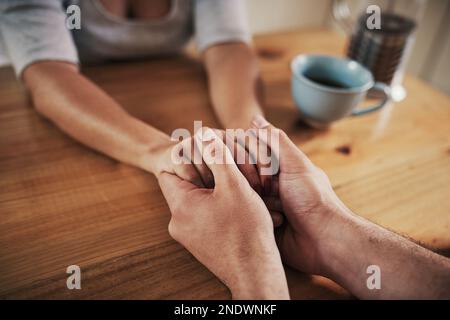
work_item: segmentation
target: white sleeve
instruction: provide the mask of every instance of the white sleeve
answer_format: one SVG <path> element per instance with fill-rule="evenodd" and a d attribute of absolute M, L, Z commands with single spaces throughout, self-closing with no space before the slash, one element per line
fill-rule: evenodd
<path fill-rule="evenodd" d="M 214 44 L 228 42 L 240 42 L 251 43 L 251 35 L 248 26 L 246 9 L 244 0 L 195 0 L 194 13 L 194 24 L 196 41 L 198 50 L 201 51 Z"/>
<path fill-rule="evenodd" d="M 5 51 L 15 69 L 16 75 L 20 77 L 24 69 L 33 62 L 41 60 L 54 60 L 65 61 L 77 64 L 78 58 L 75 46 L 70 31 L 66 29 L 65 19 L 66 15 L 63 9 L 61 1 L 57 0 L 0 0 L 0 35 L 3 41 Z"/>

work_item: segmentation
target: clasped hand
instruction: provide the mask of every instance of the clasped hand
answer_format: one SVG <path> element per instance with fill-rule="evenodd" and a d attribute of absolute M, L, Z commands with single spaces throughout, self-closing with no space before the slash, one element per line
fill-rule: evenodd
<path fill-rule="evenodd" d="M 316 244 L 316 239 L 321 237 L 327 226 L 327 222 L 334 217 L 329 212 L 339 212 L 338 208 L 343 206 L 333 191 L 326 175 L 311 162 L 292 142 L 284 132 L 271 126 L 261 116 L 253 120 L 253 128 L 272 130 L 278 134 L 279 152 L 276 156 L 279 163 L 279 171 L 275 176 L 261 178 L 265 187 L 255 190 L 234 162 L 233 155 L 223 142 L 219 132 L 209 129 L 204 130 L 195 136 L 194 143 L 203 147 L 202 156 L 214 179 L 214 188 L 201 187 L 174 174 L 163 172 L 157 177 L 172 214 L 169 226 L 169 234 L 179 242 L 222 281 L 231 291 L 234 299 L 257 298 L 288 299 L 289 295 L 281 258 L 288 264 L 297 269 L 311 273 L 320 273 L 320 249 Z M 260 130 L 254 130 L 256 137 L 270 149 L 272 143 L 260 135 Z M 276 226 L 281 225 L 274 231 L 274 221 Z"/>

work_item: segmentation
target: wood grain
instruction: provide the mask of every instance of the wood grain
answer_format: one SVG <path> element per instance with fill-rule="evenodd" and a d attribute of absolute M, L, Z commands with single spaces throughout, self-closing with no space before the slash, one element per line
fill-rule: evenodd
<path fill-rule="evenodd" d="M 142 299 L 208 299 L 231 298 L 227 288 L 168 235 L 167 226 L 170 214 L 154 177 L 140 170 L 118 163 L 82 146 L 66 136 L 37 114 L 28 101 L 24 91 L 9 68 L 1 68 L 0 76 L 0 298 L 87 299 L 131 298 Z M 338 55 L 344 52 L 345 38 L 325 30 L 303 30 L 255 37 L 255 45 L 258 50 L 265 90 L 267 116 L 274 124 L 286 130 L 295 143 L 328 173 L 338 194 L 354 211 L 384 226 L 442 250 L 450 249 L 450 99 L 416 78 L 406 77 L 408 96 L 403 102 L 391 105 L 379 113 L 342 120 L 326 131 L 310 129 L 300 123 L 290 95 L 289 62 L 296 53 L 315 52 Z M 130 113 L 169 133 L 176 128 L 183 127 L 192 130 L 194 120 L 202 120 L 205 125 L 218 126 L 209 104 L 204 72 L 200 63 L 191 55 L 156 60 L 123 63 L 85 68 L 84 72 L 122 104 Z M 346 291 L 328 279 L 306 275 L 287 269 L 292 298 L 350 298 Z M 66 289 L 66 266 L 78 264 L 82 271 L 82 290 Z"/>

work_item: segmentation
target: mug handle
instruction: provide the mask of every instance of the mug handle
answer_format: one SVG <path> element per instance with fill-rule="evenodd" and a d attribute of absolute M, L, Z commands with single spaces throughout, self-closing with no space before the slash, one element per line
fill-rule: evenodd
<path fill-rule="evenodd" d="M 367 114 L 378 110 L 384 107 L 391 98 L 391 91 L 389 86 L 385 84 L 380 82 L 376 82 L 372 88 L 370 89 L 380 91 L 384 95 L 383 99 L 379 104 L 365 108 L 361 109 L 356 109 L 352 111 L 351 115 L 353 116 L 357 116 Z"/>

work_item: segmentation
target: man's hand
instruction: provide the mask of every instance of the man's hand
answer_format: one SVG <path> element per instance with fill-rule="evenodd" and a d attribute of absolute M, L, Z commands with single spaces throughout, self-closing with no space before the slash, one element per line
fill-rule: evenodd
<path fill-rule="evenodd" d="M 288 264 L 299 270 L 328 277 L 340 284 L 356 296 L 362 298 L 401 299 L 450 298 L 450 259 L 438 255 L 404 238 L 354 214 L 343 204 L 334 192 L 325 173 L 314 165 L 290 140 L 284 132 L 273 127 L 262 118 L 257 117 L 253 122 L 253 127 L 277 131 L 279 138 L 279 145 L 275 146 L 258 130 L 257 137 L 274 150 L 279 161 L 279 174 L 271 179 L 272 183 L 271 197 L 264 199 L 268 206 L 275 210 L 283 211 L 285 215 L 285 223 L 275 230 L 278 245 L 283 259 Z M 380 272 L 380 287 L 375 289 L 368 287 L 368 266 L 376 266 Z"/>
<path fill-rule="evenodd" d="M 159 183 L 172 213 L 169 229 L 171 236 L 185 247 L 202 263 L 229 287 L 234 299 L 289 299 L 286 280 L 279 253 L 276 246 L 271 217 L 264 203 L 250 185 L 234 163 L 231 153 L 223 142 L 211 129 L 207 129 L 201 138 L 196 134 L 196 142 L 203 145 L 203 158 L 214 176 L 215 185 L 214 189 L 201 188 L 172 174 L 164 173 L 159 175 Z"/>
<path fill-rule="evenodd" d="M 276 229 L 276 237 L 283 260 L 289 265 L 304 272 L 318 274 L 323 263 L 320 248 L 321 241 L 330 225 L 331 221 L 345 212 L 345 207 L 334 192 L 326 174 L 312 163 L 303 152 L 299 150 L 283 131 L 272 126 L 263 117 L 256 117 L 252 123 L 252 127 L 256 130 L 260 144 L 268 144 L 267 148 L 278 149 L 277 154 L 272 154 L 279 160 L 279 171 L 277 175 L 270 177 L 271 191 L 264 194 L 264 200 L 270 210 L 282 211 L 287 221 L 281 227 Z M 263 134 L 261 130 L 273 131 L 272 135 L 278 137 L 277 141 L 269 141 L 265 138 L 269 134 Z M 274 148 L 273 143 L 280 144 Z"/>

